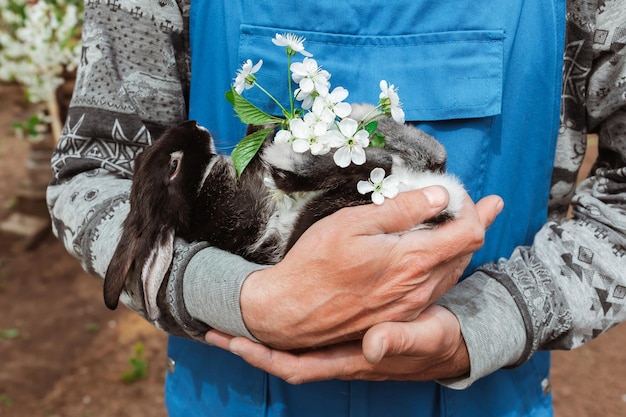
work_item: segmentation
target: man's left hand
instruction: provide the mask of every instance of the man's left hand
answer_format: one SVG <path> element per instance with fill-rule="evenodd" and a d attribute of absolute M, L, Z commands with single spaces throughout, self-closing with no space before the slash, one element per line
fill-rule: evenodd
<path fill-rule="evenodd" d="M 419 381 L 457 377 L 469 373 L 470 366 L 468 352 L 462 336 L 458 320 L 450 311 L 440 306 L 432 305 L 422 312 L 415 320 L 408 322 L 390 322 L 377 324 L 368 330 L 361 341 L 355 341 L 314 350 L 294 352 L 276 350 L 242 337 L 234 337 L 215 330 L 208 331 L 205 338 L 208 343 L 230 351 L 244 359 L 250 364 L 293 384 L 333 379 L 354 380 L 412 380 Z"/>

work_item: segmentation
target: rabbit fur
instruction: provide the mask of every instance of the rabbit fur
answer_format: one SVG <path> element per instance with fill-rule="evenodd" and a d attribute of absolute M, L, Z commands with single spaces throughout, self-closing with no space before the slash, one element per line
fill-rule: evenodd
<path fill-rule="evenodd" d="M 333 160 L 332 153 L 314 156 L 309 153 L 294 153 L 290 144 L 275 143 L 270 136 L 238 179 L 231 158 L 217 153 L 209 132 L 194 121 L 187 121 L 169 129 L 136 159 L 130 198 L 130 212 L 124 223 L 122 235 L 106 274 L 104 285 L 104 299 L 108 308 L 115 309 L 131 270 L 140 271 L 147 316 L 152 320 L 158 319 L 157 294 L 172 261 L 174 236 L 190 241 L 204 241 L 260 264 L 276 264 L 312 223 L 344 207 L 371 203 L 370 195 L 361 195 L 355 186 L 359 180 L 367 180 L 372 169 L 379 167 L 400 177 L 402 191 L 440 184 L 448 190 L 451 199 L 447 209 L 427 224 L 415 227 L 428 227 L 459 216 L 465 192 L 458 180 L 445 172 L 446 154 L 444 147 L 431 136 L 412 126 L 398 123 L 386 117 L 379 117 L 378 130 L 385 135 L 386 145 L 382 148 L 366 148 L 367 160 L 364 165 L 339 168 Z M 371 105 L 353 105 L 351 117 L 358 120 L 371 111 Z"/>

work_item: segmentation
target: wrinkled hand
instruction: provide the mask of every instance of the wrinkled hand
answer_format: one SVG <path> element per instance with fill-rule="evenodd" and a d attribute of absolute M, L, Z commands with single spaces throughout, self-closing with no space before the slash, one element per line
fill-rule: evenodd
<path fill-rule="evenodd" d="M 294 384 L 331 379 L 391 380 L 430 380 L 461 376 L 469 372 L 469 358 L 466 346 L 461 335 L 460 326 L 455 316 L 445 308 L 434 305 L 425 310 L 414 321 L 402 323 L 382 323 L 374 326 L 366 332 L 362 342 L 355 341 L 300 353 L 275 350 L 242 337 L 233 337 L 217 331 L 210 331 L 206 336 L 207 342 L 237 354 L 252 365 Z"/>
<path fill-rule="evenodd" d="M 379 206 L 373 204 L 343 209 L 315 223 L 301 237 L 280 263 L 249 275 L 242 288 L 240 300 L 244 323 L 257 339 L 272 347 L 280 349 L 310 348 L 361 339 L 365 331 L 378 323 L 411 321 L 456 283 L 474 252 L 482 246 L 486 228 L 492 223 L 502 206 L 501 198 L 493 196 L 485 198 L 475 205 L 466 195 L 462 217 L 436 228 L 406 231 L 434 216 L 447 206 L 448 194 L 442 187 L 434 187 L 403 193 Z"/>

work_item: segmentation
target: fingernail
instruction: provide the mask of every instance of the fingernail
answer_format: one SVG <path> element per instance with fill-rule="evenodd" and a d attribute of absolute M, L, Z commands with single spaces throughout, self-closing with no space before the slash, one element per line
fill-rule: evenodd
<path fill-rule="evenodd" d="M 447 192 L 444 187 L 438 186 L 431 186 L 423 189 L 422 191 L 426 197 L 431 207 L 435 208 L 436 207 L 440 207 L 446 204 L 447 198 Z"/>
<path fill-rule="evenodd" d="M 228 350 L 233 354 L 237 356 L 241 356 L 240 349 L 237 342 L 236 338 L 235 338 L 231 340 L 228 346 Z"/>
<path fill-rule="evenodd" d="M 504 201 L 501 199 L 500 198 L 496 204 L 497 215 L 498 213 L 499 215 L 502 211 L 504 207 Z"/>
<path fill-rule="evenodd" d="M 382 339 L 379 346 L 379 349 L 376 356 L 376 363 L 380 363 L 381 359 L 382 360 L 386 353 L 387 349 L 387 341 L 386 339 Z"/>

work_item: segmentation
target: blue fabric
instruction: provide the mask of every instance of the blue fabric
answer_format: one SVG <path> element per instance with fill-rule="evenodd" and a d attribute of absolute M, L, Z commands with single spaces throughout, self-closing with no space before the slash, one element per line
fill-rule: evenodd
<path fill-rule="evenodd" d="M 270 43 L 275 33 L 294 32 L 307 38 L 305 47 L 332 76 L 331 84 L 349 89 L 349 102 L 377 102 L 379 80 L 384 79 L 398 86 L 406 117 L 444 143 L 449 155 L 448 168 L 462 179 L 474 200 L 495 192 L 505 198 L 505 209 L 488 232 L 485 247 L 475 255 L 466 273 L 483 263 L 509 256 L 515 246 L 527 244 L 545 221 L 551 171 L 558 126 L 564 18 L 564 0 L 439 0 L 409 0 L 390 3 L 384 0 L 339 2 L 327 0 L 304 2 L 242 0 L 225 2 L 193 1 L 191 12 L 192 84 L 189 115 L 214 132 L 220 150 L 229 152 L 245 131 L 223 96 L 243 61 L 264 59 L 258 82 L 278 97 L 287 99 L 286 86 L 287 69 L 284 51 Z M 540 382 L 549 374 L 549 355 L 541 352 L 520 368 L 499 371 L 477 382 L 465 391 L 452 391 L 434 383 L 334 381 L 292 386 L 249 366 L 230 353 L 171 336 L 168 353 L 176 362 L 176 371 L 167 375 L 166 402 L 170 416 L 502 416 L 552 416 L 550 395 L 544 395 Z M 253 89 L 246 96 L 269 112 L 277 112 L 273 104 Z"/>

